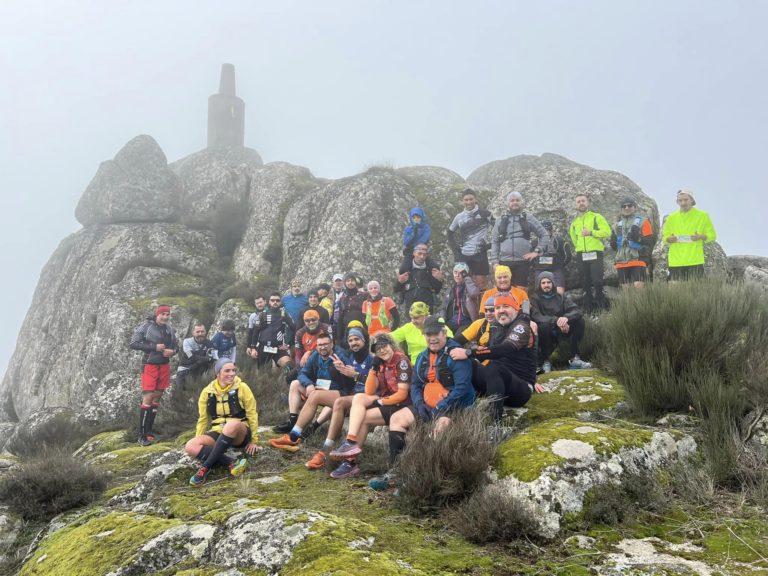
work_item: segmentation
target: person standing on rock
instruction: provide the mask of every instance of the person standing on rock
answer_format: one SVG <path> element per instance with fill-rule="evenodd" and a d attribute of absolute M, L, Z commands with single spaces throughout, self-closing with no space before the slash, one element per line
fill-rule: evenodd
<path fill-rule="evenodd" d="M 189 481 L 192 486 L 199 486 L 206 482 L 208 474 L 213 467 L 218 465 L 229 468 L 231 476 L 239 476 L 245 472 L 247 460 L 243 457 L 236 460 L 225 454 L 229 448 L 243 448 L 246 454 L 252 455 L 259 449 L 255 442 L 258 428 L 258 414 L 256 400 L 248 385 L 237 376 L 237 368 L 229 358 L 222 358 L 215 363 L 216 378 L 201 391 L 198 402 L 199 415 L 196 427 L 196 436 L 186 443 L 185 452 L 191 457 L 200 461 L 202 465 Z"/>
<path fill-rule="evenodd" d="M 408 310 L 414 302 L 424 302 L 431 310 L 435 310 L 436 296 L 442 288 L 444 276 L 437 263 L 428 258 L 428 248 L 426 244 L 419 244 L 414 248 L 412 258 L 408 264 L 404 261 L 399 268 L 393 292 L 402 294 L 404 305 Z"/>
<path fill-rule="evenodd" d="M 605 297 L 603 291 L 603 267 L 604 249 L 603 238 L 610 238 L 611 230 L 606 220 L 602 215 L 589 210 L 589 199 L 586 194 L 582 193 L 576 196 L 575 201 L 579 215 L 570 225 L 569 234 L 577 255 L 577 263 L 581 284 L 584 291 L 584 310 L 589 313 L 605 308 Z"/>
<path fill-rule="evenodd" d="M 182 352 L 179 358 L 179 364 L 176 377 L 176 387 L 181 390 L 186 389 L 186 380 L 189 376 L 194 377 L 200 376 L 206 372 L 216 360 L 213 357 L 213 350 L 214 346 L 212 342 L 206 338 L 206 329 L 204 324 L 195 324 L 193 328 L 193 333 L 192 337 L 184 339 L 182 345 Z"/>
<path fill-rule="evenodd" d="M 531 316 L 538 326 L 539 347 L 538 354 L 538 367 L 537 372 L 547 373 L 551 371 L 551 364 L 549 359 L 561 339 L 566 338 L 570 339 L 571 357 L 568 365 L 573 369 L 584 369 L 592 367 L 591 363 L 581 360 L 579 353 L 579 344 L 584 337 L 585 325 L 581 310 L 568 296 L 559 294 L 555 289 L 553 273 L 543 270 L 537 277 L 536 289 L 531 295 Z"/>
<path fill-rule="evenodd" d="M 669 275 L 669 281 L 676 281 L 703 277 L 705 260 L 704 249 L 704 244 L 713 242 L 717 237 L 712 221 L 707 213 L 695 208 L 696 202 L 692 191 L 687 189 L 680 189 L 677 194 L 678 211 L 671 214 L 666 218 L 663 228 L 663 240 L 669 247 L 668 255 Z"/>
<path fill-rule="evenodd" d="M 138 443 L 142 446 L 148 446 L 154 441 L 153 426 L 163 393 L 168 387 L 170 383 L 170 357 L 177 353 L 178 347 L 177 339 L 169 324 L 171 307 L 167 305 L 159 305 L 147 319 L 135 329 L 130 342 L 130 349 L 143 351 L 143 364 L 141 378 L 141 387 L 142 395 L 139 416 L 139 430 Z"/>
<path fill-rule="evenodd" d="M 290 339 L 295 333 L 293 322 L 288 314 L 284 312 L 281 306 L 282 298 L 280 292 L 273 292 L 269 297 L 269 307 L 257 317 L 251 335 L 251 339 L 248 345 L 247 354 L 257 361 L 257 365 L 260 369 L 271 361 L 278 367 L 283 369 L 287 373 L 291 371 Z"/>
<path fill-rule="evenodd" d="M 527 291 L 533 260 L 547 251 L 550 241 L 549 234 L 536 217 L 523 210 L 524 202 L 521 194 L 516 191 L 512 191 L 507 194 L 508 209 L 496 222 L 491 235 L 491 247 L 490 258 L 492 266 L 504 265 L 510 268 L 514 285 Z M 538 244 L 535 250 L 532 248 L 531 239 L 532 232 L 538 237 Z"/>
<path fill-rule="evenodd" d="M 572 258 L 572 246 L 570 241 L 555 232 L 551 220 L 542 221 L 542 226 L 546 229 L 550 236 L 550 243 L 548 249 L 545 254 L 540 255 L 534 262 L 534 271 L 536 276 L 542 271 L 548 271 L 553 273 L 557 294 L 565 294 L 566 287 L 565 282 L 565 268 L 570 262 Z"/>
<path fill-rule="evenodd" d="M 237 350 L 237 342 L 235 334 L 235 322 L 230 319 L 222 321 L 221 330 L 215 334 L 211 341 L 214 347 L 213 354 L 214 361 L 225 357 L 230 359 L 233 363 L 236 362 Z"/>
<path fill-rule="evenodd" d="M 295 326 L 299 327 L 301 320 L 301 314 L 303 310 L 307 308 L 309 304 L 307 296 L 301 292 L 301 282 L 297 279 L 292 281 L 289 293 L 283 297 L 282 303 L 286 311 L 290 316 Z"/>
<path fill-rule="evenodd" d="M 488 260 L 488 235 L 496 220 L 489 211 L 479 207 L 475 190 L 467 188 L 462 193 L 462 202 L 464 206 L 464 210 L 455 216 L 448 229 L 447 236 L 448 242 L 453 252 L 455 263 L 462 262 L 466 263 L 472 276 L 472 280 L 480 291 L 484 291 L 486 287 L 486 280 L 490 270 Z"/>
<path fill-rule="evenodd" d="M 650 259 L 654 241 L 653 230 L 649 219 L 637 213 L 637 204 L 633 197 L 627 197 L 622 200 L 621 208 L 622 214 L 612 233 L 610 241 L 611 247 L 615 251 L 614 264 L 617 271 L 619 283 L 626 288 L 632 286 L 636 288 L 642 288 L 646 280 L 646 268 Z"/>

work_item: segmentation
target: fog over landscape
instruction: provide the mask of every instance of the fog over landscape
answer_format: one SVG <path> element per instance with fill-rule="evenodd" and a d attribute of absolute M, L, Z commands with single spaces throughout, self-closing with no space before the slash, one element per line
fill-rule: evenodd
<path fill-rule="evenodd" d="M 766 3 L 755 0 L 723 3 L 697 1 L 625 3 L 603 1 L 493 2 L 228 2 L 224 3 L 60 1 L 38 2 L 6 0 L 0 6 L 0 73 L 5 89 L 0 92 L 0 162 L 2 178 L 2 266 L 8 279 L 2 286 L 6 326 L 0 339 L 0 368 L 4 372 L 43 265 L 61 240 L 81 227 L 74 217 L 75 205 L 99 166 L 138 133 L 155 137 L 170 162 L 206 147 L 207 96 L 217 91 L 221 64 L 230 61 L 237 70 L 237 93 L 246 103 L 246 145 L 257 150 L 265 162 L 284 161 L 308 167 L 316 177 L 341 178 L 376 164 L 443 166 L 465 176 L 482 164 L 520 154 L 558 153 L 584 165 L 624 173 L 657 201 L 661 215 L 675 210 L 675 191 L 684 186 L 694 190 L 700 208 L 710 213 L 726 253 L 768 255 L 768 244 L 760 226 L 768 180 L 764 165 L 768 147 Z"/>

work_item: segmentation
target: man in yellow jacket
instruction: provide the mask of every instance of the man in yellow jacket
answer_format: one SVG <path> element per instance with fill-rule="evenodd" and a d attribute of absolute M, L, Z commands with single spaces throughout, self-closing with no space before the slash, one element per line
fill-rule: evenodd
<path fill-rule="evenodd" d="M 679 207 L 679 211 L 672 213 L 666 218 L 663 228 L 663 240 L 669 247 L 668 255 L 669 275 L 669 282 L 701 277 L 704 273 L 704 244 L 714 241 L 717 236 L 709 215 L 705 212 L 695 208 L 696 202 L 691 190 L 682 189 L 677 192 L 677 203 Z"/>
<path fill-rule="evenodd" d="M 603 290 L 603 255 L 605 247 L 602 239 L 611 237 L 611 229 L 607 221 L 602 215 L 589 210 L 589 197 L 582 193 L 576 196 L 575 201 L 579 215 L 570 225 L 569 234 L 576 253 L 576 260 L 582 287 L 585 293 L 582 309 L 587 312 L 606 308 Z M 592 293 L 594 287 L 594 300 Z"/>

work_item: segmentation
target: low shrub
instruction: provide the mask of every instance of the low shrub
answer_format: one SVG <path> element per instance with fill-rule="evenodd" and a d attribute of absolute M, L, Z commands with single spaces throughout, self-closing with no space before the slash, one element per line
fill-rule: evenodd
<path fill-rule="evenodd" d="M 81 460 L 59 451 L 46 453 L 35 457 L 10 470 L 0 481 L 0 500 L 8 506 L 10 510 L 24 519 L 34 521 L 47 520 L 64 511 L 87 505 L 96 499 L 107 486 L 106 476 L 101 472 L 90 467 Z"/>
<path fill-rule="evenodd" d="M 437 436 L 433 434 L 432 426 L 419 422 L 408 432 L 406 447 L 399 460 L 396 472 L 400 485 L 400 496 L 396 503 L 403 511 L 413 515 L 433 514 L 445 506 L 464 500 L 488 482 L 488 470 L 494 459 L 495 447 L 490 438 L 487 426 L 489 422 L 489 406 L 487 400 L 482 400 L 474 406 L 456 413 L 450 426 Z"/>
<path fill-rule="evenodd" d="M 31 428 L 26 426 L 22 423 L 19 428 L 10 439 L 6 448 L 10 452 L 21 457 L 30 457 L 52 450 L 59 450 L 67 452 L 71 452 L 78 448 L 81 444 L 95 432 L 95 423 L 90 424 L 67 413 L 61 413 L 55 415 L 46 421 Z"/>
<path fill-rule="evenodd" d="M 582 513 L 583 520 L 588 527 L 598 524 L 613 526 L 629 523 L 634 520 L 639 511 L 647 511 L 657 513 L 663 512 L 668 506 L 670 502 L 669 497 L 662 484 L 655 476 L 647 472 L 632 474 L 624 474 L 617 483 L 610 482 L 594 487 L 585 496 Z"/>
<path fill-rule="evenodd" d="M 536 525 L 535 512 L 529 502 L 518 499 L 504 493 L 499 488 L 489 487 L 475 493 L 446 512 L 446 517 L 450 526 L 470 541 L 479 544 L 485 544 L 495 542 L 508 542 L 512 540 L 526 538 L 537 538 L 533 529 Z"/>
<path fill-rule="evenodd" d="M 260 425 L 276 425 L 288 420 L 288 412 L 287 397 L 289 387 L 283 370 L 274 368 L 271 364 L 258 369 L 256 362 L 247 357 L 238 361 L 241 379 L 247 383 L 253 392 L 257 402 Z"/>

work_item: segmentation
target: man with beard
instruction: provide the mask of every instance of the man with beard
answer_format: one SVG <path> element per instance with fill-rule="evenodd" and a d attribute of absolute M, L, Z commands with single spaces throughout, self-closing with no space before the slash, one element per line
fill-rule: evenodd
<path fill-rule="evenodd" d="M 330 315 L 326 309 L 320 305 L 320 299 L 318 289 L 312 289 L 308 291 L 307 296 L 308 303 L 307 307 L 302 310 L 298 324 L 296 324 L 297 328 L 300 329 L 304 327 L 304 313 L 310 310 L 316 311 L 319 315 L 319 320 L 322 324 L 329 325 L 330 323 Z"/>
<path fill-rule="evenodd" d="M 679 210 L 669 215 L 664 222 L 663 229 L 663 240 L 669 247 L 668 255 L 669 281 L 677 281 L 701 278 L 704 274 L 704 265 L 705 261 L 704 244 L 714 241 L 717 236 L 713 225 L 708 213 L 695 208 L 696 202 L 692 191 L 688 189 L 682 189 L 677 192 L 677 202 Z"/>
<path fill-rule="evenodd" d="M 296 279 L 291 282 L 289 293 L 283 298 L 282 302 L 283 306 L 290 316 L 295 326 L 299 326 L 301 319 L 301 313 L 308 305 L 308 297 L 301 292 L 301 282 Z"/>
<path fill-rule="evenodd" d="M 404 262 L 399 269 L 393 292 L 402 294 L 404 306 L 409 309 L 414 302 L 423 302 L 429 306 L 430 310 L 435 310 L 435 304 L 436 296 L 442 288 L 443 282 L 443 274 L 438 265 L 427 258 L 428 248 L 426 244 L 419 244 L 414 247 L 412 260 L 409 266 Z"/>
<path fill-rule="evenodd" d="M 361 289 L 361 280 L 352 272 L 348 272 L 344 278 L 344 288 L 341 296 L 338 302 L 338 322 L 334 327 L 339 340 L 346 348 L 346 336 L 349 323 L 356 320 L 364 324 L 365 316 L 362 310 L 363 304 L 366 300 L 367 296 L 366 292 Z"/>
<path fill-rule="evenodd" d="M 457 348 L 451 350 L 451 356 L 456 360 L 463 360 L 471 357 L 480 361 L 489 360 L 488 364 L 476 366 L 474 385 L 478 395 L 497 398 L 491 403 L 494 422 L 501 422 L 504 406 L 521 407 L 526 404 L 534 390 L 543 392 L 543 388 L 536 384 L 536 353 L 534 345 L 534 336 L 527 316 L 518 313 L 520 305 L 513 297 L 506 295 L 494 296 L 495 320 L 491 327 L 491 334 L 488 345 L 473 347 L 469 349 Z"/>
<path fill-rule="evenodd" d="M 611 230 L 606 220 L 602 215 L 589 210 L 589 197 L 583 193 L 576 196 L 575 202 L 579 214 L 569 227 L 569 234 L 576 252 L 578 269 L 581 285 L 584 290 L 584 310 L 589 313 L 605 308 L 605 299 L 603 291 L 603 261 L 604 249 L 603 238 L 610 238 Z"/>
<path fill-rule="evenodd" d="M 182 354 L 180 355 L 176 378 L 176 385 L 178 389 L 183 390 L 186 388 L 186 378 L 200 376 L 208 370 L 215 361 L 212 356 L 213 345 L 211 341 L 206 338 L 206 329 L 204 324 L 194 324 L 192 337 L 184 339 L 182 346 Z"/>
<path fill-rule="evenodd" d="M 447 236 L 448 242 L 454 254 L 455 263 L 464 262 L 472 275 L 472 279 L 478 290 L 482 291 L 486 289 L 486 279 L 490 270 L 488 260 L 488 234 L 496 221 L 489 211 L 478 206 L 476 192 L 468 188 L 462 192 L 462 203 L 465 209 L 455 216 L 448 229 Z"/>
<path fill-rule="evenodd" d="M 646 269 L 650 261 L 652 249 L 655 242 L 652 227 L 649 219 L 637 213 L 637 204 L 633 197 L 625 197 L 621 205 L 622 214 L 611 235 L 610 242 L 611 248 L 615 251 L 614 264 L 617 271 L 619 283 L 626 288 L 633 286 L 637 288 L 643 288 L 646 278 Z"/>
<path fill-rule="evenodd" d="M 291 368 L 291 361 L 289 349 L 290 337 L 295 332 L 293 323 L 289 315 L 283 313 L 281 305 L 281 296 L 279 292 L 273 292 L 269 298 L 269 307 L 257 317 L 251 334 L 251 338 L 247 350 L 248 355 L 257 361 L 257 365 L 260 369 L 271 361 L 288 373 Z"/>

